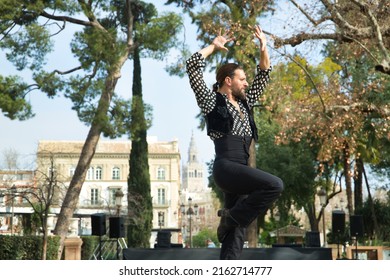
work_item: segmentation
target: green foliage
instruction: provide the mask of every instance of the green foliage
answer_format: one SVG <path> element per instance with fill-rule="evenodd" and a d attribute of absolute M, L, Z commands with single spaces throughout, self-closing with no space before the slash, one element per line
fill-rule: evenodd
<path fill-rule="evenodd" d="M 22 82 L 18 76 L 11 76 L 5 77 L 0 75 L 0 108 L 4 115 L 12 120 L 16 119 L 20 120 L 24 120 L 34 116 L 32 112 L 31 104 L 27 100 L 23 99 L 28 91 L 28 85 Z"/>
<path fill-rule="evenodd" d="M 56 96 L 57 93 L 62 91 L 63 90 L 65 85 L 63 80 L 57 75 L 56 74 L 51 72 L 51 73 L 44 71 L 39 71 L 41 72 L 36 72 L 33 77 L 37 84 L 37 86 L 42 92 L 46 93 L 48 97 L 52 97 Z"/>
<path fill-rule="evenodd" d="M 14 35 L 6 37 L 0 42 L 0 47 L 4 49 L 8 49 L 11 51 L 5 55 L 9 61 L 14 64 L 17 70 L 20 71 L 27 67 L 32 70 L 39 70 L 44 64 L 46 55 L 53 50 L 53 44 L 50 40 L 50 35 L 48 30 L 37 24 L 30 24 Z"/>
<path fill-rule="evenodd" d="M 161 60 L 165 59 L 168 53 L 172 48 L 177 47 L 178 40 L 177 37 L 182 28 L 182 22 L 181 17 L 173 13 L 167 13 L 155 18 L 151 18 L 147 24 L 137 24 L 136 29 L 136 36 L 142 50 L 144 54 L 143 55 L 147 57 L 151 57 L 155 59 Z"/>
<path fill-rule="evenodd" d="M 147 124 L 142 96 L 141 69 L 141 65 L 139 49 L 136 49 L 134 55 L 133 85 L 132 90 L 133 94 L 130 129 L 132 144 L 129 163 L 128 192 L 128 209 L 129 213 L 128 242 L 128 247 L 150 247 L 149 241 L 151 233 L 153 216 L 153 207 L 152 203 L 148 157 L 147 128 Z"/>
<path fill-rule="evenodd" d="M 228 30 L 232 32 L 235 38 L 234 42 L 227 45 L 228 53 L 220 52 L 216 53 L 210 58 L 215 63 L 211 63 L 210 71 L 218 68 L 220 64 L 233 60 L 242 65 L 246 72 L 248 80 L 251 80 L 255 73 L 256 62 L 259 58 L 259 48 L 253 41 L 253 28 L 264 11 L 273 6 L 273 1 L 254 0 L 250 1 L 233 0 L 231 1 L 213 1 L 194 0 L 190 1 L 168 0 L 166 4 L 175 4 L 179 7 L 182 7 L 184 12 L 188 13 L 193 22 L 198 28 L 198 39 L 205 45 L 209 45 L 215 37 L 221 30 L 224 32 Z"/>
<path fill-rule="evenodd" d="M 366 239 L 370 240 L 376 236 L 380 240 L 389 242 L 390 240 L 390 195 L 389 197 L 390 192 L 387 192 L 387 196 L 384 200 L 374 199 L 373 203 L 370 200 L 366 200 L 363 204 L 363 207 L 358 214 L 363 214 L 363 221 L 365 233 L 367 234 Z M 373 214 L 371 210 L 371 203 L 372 203 L 377 221 L 381 221 L 378 224 L 378 232 L 375 232 L 374 221 Z"/>
<path fill-rule="evenodd" d="M 52 97 L 62 94 L 73 102 L 72 109 L 76 110 L 81 121 L 90 126 L 94 122 L 99 125 L 104 135 L 113 138 L 129 133 L 131 102 L 117 96 L 114 91 L 120 69 L 127 58 L 132 58 L 132 47 L 128 44 L 137 37 L 137 47 L 141 49 L 143 57 L 162 59 L 166 57 L 171 49 L 177 47 L 180 41 L 177 37 L 182 27 L 181 17 L 172 13 L 167 13 L 160 16 L 153 4 L 140 1 L 131 1 L 134 21 L 130 23 L 126 1 L 98 1 L 80 2 L 67 0 L 61 1 L 15 1 L 3 1 L 0 5 L 0 30 L 1 34 L 0 47 L 6 52 L 8 60 L 15 65 L 16 70 L 30 70 L 32 81 L 31 85 L 24 83 L 20 77 L 0 77 L 0 108 L 8 118 L 21 120 L 33 117 L 30 104 L 24 100 L 27 93 L 38 90 Z M 70 49 L 78 65 L 71 69 L 59 70 L 44 69 L 47 62 L 47 55 L 53 51 L 54 38 L 66 28 L 73 28 L 73 37 L 71 38 Z M 150 126 L 151 114 L 150 107 L 146 106 L 147 121 Z M 110 95 L 105 104 L 99 103 L 104 94 Z M 63 65 L 57 65 L 55 60 L 51 69 L 61 69 Z M 135 25 L 133 29 L 129 29 L 134 22 Z"/>
<path fill-rule="evenodd" d="M 42 237 L 38 236 L 12 236 L 0 235 L 0 260 L 42 260 Z M 60 237 L 56 236 L 50 236 L 48 239 L 47 256 L 46 260 L 57 260 L 57 255 L 58 249 L 60 242 Z"/>
<path fill-rule="evenodd" d="M 292 142 L 287 145 L 283 145 L 275 143 L 275 138 L 279 131 L 278 125 L 274 122 L 269 122 L 270 115 L 266 112 L 260 112 L 256 115 L 256 119 L 259 129 L 259 144 L 257 150 L 257 166 L 261 169 L 271 173 L 281 178 L 284 182 L 285 188 L 277 203 L 279 206 L 279 211 L 289 211 L 291 205 L 295 204 L 298 208 L 305 207 L 312 202 L 316 191 L 315 187 L 316 183 L 315 179 L 317 174 L 317 164 L 315 160 L 315 155 L 310 147 L 303 142 L 296 143 Z"/>
<path fill-rule="evenodd" d="M 89 260 L 90 258 L 93 254 L 95 249 L 99 246 L 100 238 L 101 237 L 95 236 L 81 236 L 82 241 L 81 252 L 81 260 Z"/>
<path fill-rule="evenodd" d="M 209 229 L 202 229 L 194 236 L 192 238 L 193 247 L 196 248 L 204 248 L 208 247 L 208 245 L 207 241 L 210 240 L 218 247 L 220 246 L 220 242 L 219 244 L 218 240 L 216 231 L 213 231 Z"/>
<path fill-rule="evenodd" d="M 103 30 L 89 27 L 85 27 L 83 31 L 76 32 L 71 44 L 71 49 L 75 56 L 79 59 L 82 68 L 86 71 L 98 71 L 104 75 L 105 71 L 113 71 L 117 65 L 119 57 L 123 54 L 125 49 L 122 42 L 116 42 L 116 34 L 115 30 Z"/>

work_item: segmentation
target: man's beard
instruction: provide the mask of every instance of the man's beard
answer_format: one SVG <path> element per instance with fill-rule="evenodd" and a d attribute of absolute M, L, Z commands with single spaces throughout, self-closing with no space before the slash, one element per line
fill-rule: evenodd
<path fill-rule="evenodd" d="M 245 90 L 232 90 L 232 95 L 237 99 L 242 100 L 246 100 L 246 95 Z"/>

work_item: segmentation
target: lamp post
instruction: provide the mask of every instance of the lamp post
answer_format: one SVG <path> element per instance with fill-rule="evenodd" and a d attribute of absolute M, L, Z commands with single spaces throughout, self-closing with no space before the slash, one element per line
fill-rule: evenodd
<path fill-rule="evenodd" d="M 115 203 L 117 211 L 117 213 L 116 213 L 119 218 L 120 215 L 121 208 L 122 204 L 122 199 L 124 195 L 123 191 L 121 189 L 117 189 L 119 190 L 116 190 L 115 195 Z"/>
<path fill-rule="evenodd" d="M 274 218 L 275 219 L 277 228 L 276 227 L 277 239 L 277 245 L 279 242 L 279 227 L 280 215 L 279 211 L 275 213 Z"/>
<path fill-rule="evenodd" d="M 181 212 L 184 216 L 185 214 L 188 216 L 189 220 L 189 230 L 190 248 L 194 247 L 193 246 L 192 241 L 192 217 L 194 214 L 197 215 L 198 206 L 196 203 L 194 206 L 194 210 L 192 207 L 192 199 L 190 196 L 188 199 L 188 208 L 186 212 L 185 207 L 186 206 L 182 203 L 180 207 L 181 207 Z"/>
<path fill-rule="evenodd" d="M 158 226 L 160 227 L 160 231 L 164 223 L 164 212 L 160 211 L 158 213 Z"/>
<path fill-rule="evenodd" d="M 115 203 L 117 211 L 117 213 L 116 213 L 119 220 L 120 220 L 120 213 L 122 205 L 122 199 L 124 195 L 123 191 L 121 189 L 117 189 L 115 193 Z M 117 245 L 117 257 L 118 261 L 120 258 L 119 239 L 118 237 L 116 241 Z"/>
<path fill-rule="evenodd" d="M 317 195 L 319 196 L 322 214 L 324 216 L 322 217 L 323 223 L 323 239 L 324 237 L 323 247 L 326 247 L 327 245 L 326 236 L 325 219 L 325 208 L 327 201 L 327 194 L 326 190 L 323 187 L 318 191 Z"/>
<path fill-rule="evenodd" d="M 10 190 L 11 190 L 11 210 L 12 208 L 11 217 L 11 224 L 10 222 L 11 228 L 11 235 L 14 235 L 13 225 L 14 217 L 14 199 L 16 191 L 17 191 L 15 185 L 13 185 Z"/>

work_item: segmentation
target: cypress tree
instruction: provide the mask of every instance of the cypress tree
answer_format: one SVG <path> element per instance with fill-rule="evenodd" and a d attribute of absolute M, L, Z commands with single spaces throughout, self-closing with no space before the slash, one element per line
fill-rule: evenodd
<path fill-rule="evenodd" d="M 141 67 L 139 50 L 137 47 L 134 52 L 133 63 L 134 67 L 133 72 L 132 100 L 131 123 L 131 136 L 132 144 L 129 162 L 130 167 L 128 181 L 128 220 L 129 222 L 127 230 L 128 244 L 129 247 L 149 247 L 149 241 L 152 227 L 153 211 L 152 205 L 148 159 L 147 128 L 147 123 L 145 117 L 145 112 L 142 94 Z"/>

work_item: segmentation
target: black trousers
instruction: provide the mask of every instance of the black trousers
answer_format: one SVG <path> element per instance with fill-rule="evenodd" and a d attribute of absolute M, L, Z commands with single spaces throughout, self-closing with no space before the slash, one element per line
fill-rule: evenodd
<path fill-rule="evenodd" d="M 244 137 L 228 135 L 214 141 L 216 154 L 213 169 L 213 176 L 216 184 L 224 193 L 225 200 L 224 207 L 230 210 L 231 217 L 240 225 L 229 232 L 222 245 L 220 259 L 237 259 L 240 257 L 245 239 L 245 229 L 251 222 L 257 218 L 260 213 L 265 213 L 273 203 L 279 196 L 283 189 L 283 183 L 281 179 L 273 175 L 256 168 L 248 167 L 249 152 L 249 148 L 251 141 L 251 137 Z"/>

